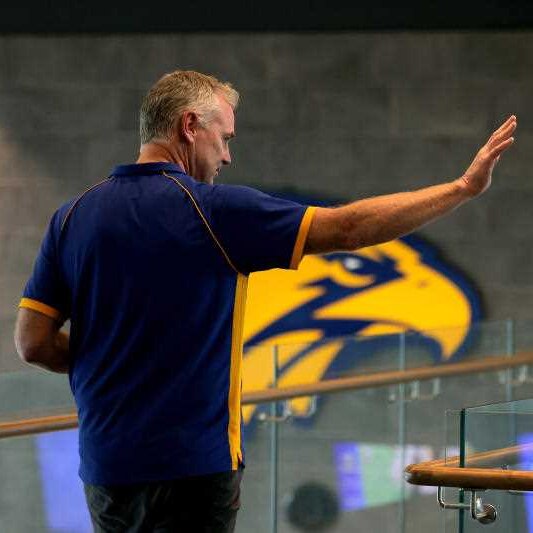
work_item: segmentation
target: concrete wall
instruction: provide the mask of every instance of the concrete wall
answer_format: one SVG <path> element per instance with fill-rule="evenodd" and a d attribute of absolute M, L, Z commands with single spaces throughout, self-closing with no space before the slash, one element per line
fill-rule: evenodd
<path fill-rule="evenodd" d="M 143 94 L 162 73 L 181 67 L 210 72 L 233 82 L 243 95 L 237 123 L 238 138 L 233 141 L 234 165 L 223 172 L 220 181 L 248 184 L 265 189 L 291 188 L 300 192 L 348 200 L 381 193 L 416 188 L 459 176 L 494 126 L 512 112 L 520 118 L 518 141 L 497 167 L 493 188 L 483 197 L 420 232 L 475 281 L 483 294 L 488 318 L 529 317 L 533 297 L 530 207 L 533 197 L 533 117 L 529 94 L 533 84 L 533 33 L 348 33 L 344 34 L 198 35 L 43 37 L 18 36 L 0 38 L 0 369 L 17 368 L 10 334 L 17 303 L 49 217 L 59 204 L 109 173 L 114 163 L 135 161 L 137 149 L 137 110 Z"/>

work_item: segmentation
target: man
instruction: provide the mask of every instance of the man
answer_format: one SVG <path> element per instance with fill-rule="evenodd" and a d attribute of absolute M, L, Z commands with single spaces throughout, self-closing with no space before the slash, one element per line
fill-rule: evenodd
<path fill-rule="evenodd" d="M 271 197 L 249 188 L 212 184 L 222 166 L 231 163 L 229 140 L 235 136 L 234 115 L 239 95 L 230 85 L 196 72 L 176 71 L 161 78 L 146 95 L 141 110 L 141 149 L 137 164 L 117 166 L 110 177 L 60 208 L 53 216 L 20 306 L 15 335 L 18 352 L 25 361 L 58 372 L 68 372 L 80 420 L 80 469 L 95 530 L 104 532 L 135 531 L 233 532 L 239 501 L 239 490 L 243 461 L 240 412 L 242 322 L 248 273 L 271 268 L 297 268 L 303 254 L 350 250 L 390 240 L 407 233 L 447 213 L 489 188 L 493 167 L 512 142 L 517 119 L 512 115 L 491 137 L 462 176 L 450 182 L 420 190 L 362 200 L 337 208 L 314 208 Z M 67 318 L 71 321 L 70 338 L 59 329 Z"/>

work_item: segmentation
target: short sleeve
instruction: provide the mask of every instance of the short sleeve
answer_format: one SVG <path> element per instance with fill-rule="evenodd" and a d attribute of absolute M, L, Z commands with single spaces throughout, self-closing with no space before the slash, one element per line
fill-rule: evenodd
<path fill-rule="evenodd" d="M 19 307 L 29 308 L 42 313 L 55 319 L 66 319 L 69 315 L 68 297 L 65 283 L 61 272 L 58 255 L 58 241 L 61 229 L 61 218 L 58 210 L 52 218 L 41 245 L 34 267 L 32 275 L 27 283 Z"/>
<path fill-rule="evenodd" d="M 302 205 L 295 202 L 269 195 L 248 187 L 227 185 L 215 185 L 210 188 L 207 210 L 213 231 L 231 260 L 240 272 L 247 273 L 275 268 L 297 268 L 302 258 L 305 242 L 313 214 L 315 208 Z"/>

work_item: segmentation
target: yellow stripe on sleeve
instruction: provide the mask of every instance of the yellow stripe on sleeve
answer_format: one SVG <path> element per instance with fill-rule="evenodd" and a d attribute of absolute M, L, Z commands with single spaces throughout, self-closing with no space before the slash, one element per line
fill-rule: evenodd
<path fill-rule="evenodd" d="M 38 312 L 56 320 L 60 318 L 61 314 L 58 310 L 39 301 L 28 298 L 22 298 L 20 302 L 19 307 L 23 308 L 27 308 Z"/>
<path fill-rule="evenodd" d="M 237 470 L 240 462 L 242 462 L 241 437 L 241 393 L 242 371 L 243 343 L 243 330 L 244 314 L 248 277 L 238 273 L 235 298 L 232 327 L 230 381 L 228 404 L 229 412 L 228 435 L 232 466 L 232 470 Z"/>
<path fill-rule="evenodd" d="M 296 240 L 291 259 L 290 265 L 290 269 L 297 269 L 302 258 L 305 245 L 312 220 L 314 214 L 317 208 L 314 206 L 309 206 L 306 210 L 302 219 Z"/>

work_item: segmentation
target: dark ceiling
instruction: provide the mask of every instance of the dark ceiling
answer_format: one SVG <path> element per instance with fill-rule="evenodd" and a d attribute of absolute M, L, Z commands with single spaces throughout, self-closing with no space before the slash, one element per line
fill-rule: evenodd
<path fill-rule="evenodd" d="M 396 2 L 363 1 L 358 3 L 343 2 L 284 0 L 234 2 L 229 0 L 209 1 L 169 1 L 117 3 L 110 2 L 58 1 L 29 0 L 28 2 L 4 4 L 0 9 L 0 31 L 4 33 L 131 33 L 219 31 L 342 31 L 358 30 L 365 31 L 390 30 L 498 30 L 525 29 L 533 27 L 533 2 L 493 1 L 434 2 L 430 1 Z"/>

